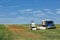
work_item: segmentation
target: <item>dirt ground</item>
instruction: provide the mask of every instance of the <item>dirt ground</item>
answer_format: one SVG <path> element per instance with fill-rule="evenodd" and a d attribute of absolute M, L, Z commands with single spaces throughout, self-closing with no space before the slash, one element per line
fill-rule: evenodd
<path fill-rule="evenodd" d="M 24 37 L 35 39 L 37 39 L 39 36 L 40 38 L 40 36 L 31 32 L 26 31 L 25 28 L 24 28 L 20 26 L 19 27 L 15 25 L 8 25 L 8 27 L 7 28 L 11 31 L 15 33 L 19 34 Z"/>

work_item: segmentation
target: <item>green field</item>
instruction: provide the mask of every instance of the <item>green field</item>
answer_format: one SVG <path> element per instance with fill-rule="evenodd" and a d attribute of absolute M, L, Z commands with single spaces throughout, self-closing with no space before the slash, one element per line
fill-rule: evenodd
<path fill-rule="evenodd" d="M 24 24 L 18 25 L 20 24 L 16 24 L 8 25 L 10 24 L 3 25 L 5 24 L 0 24 L 0 40 L 60 40 L 60 25 L 58 24 L 54 25 L 56 26 L 56 29 L 52 29 L 40 30 L 35 30 L 33 31 L 34 30 L 29 30 L 29 25 L 28 24 Z"/>

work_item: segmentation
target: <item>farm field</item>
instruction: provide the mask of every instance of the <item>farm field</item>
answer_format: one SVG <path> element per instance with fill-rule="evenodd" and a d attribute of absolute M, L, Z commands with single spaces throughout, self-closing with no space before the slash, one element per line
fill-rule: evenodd
<path fill-rule="evenodd" d="M 56 29 L 52 29 L 40 30 L 29 30 L 29 25 L 27 24 L 11 24 L 13 25 L 5 24 L 0 24 L 0 40 L 60 40 L 60 24 L 56 24 L 55 27 L 56 25 Z"/>

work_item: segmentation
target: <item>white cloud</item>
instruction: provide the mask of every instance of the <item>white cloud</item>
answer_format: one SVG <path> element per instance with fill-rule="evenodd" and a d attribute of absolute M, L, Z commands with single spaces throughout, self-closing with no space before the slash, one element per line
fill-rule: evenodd
<path fill-rule="evenodd" d="M 39 10 L 29 9 L 25 9 L 27 10 L 21 10 L 22 15 L 23 14 L 27 13 L 25 14 L 29 14 L 29 12 L 31 16 L 32 15 L 34 17 L 42 17 L 44 15 L 45 17 L 45 13 L 43 11 Z"/>
<path fill-rule="evenodd" d="M 47 15 L 44 13 L 39 13 L 41 14 L 36 14 L 32 16 L 39 18 Z"/>
<path fill-rule="evenodd" d="M 25 9 L 23 10 L 19 10 L 22 11 L 32 11 L 34 9 Z"/>
<path fill-rule="evenodd" d="M 55 10 L 57 14 L 60 14 L 60 8 Z"/>
<path fill-rule="evenodd" d="M 58 14 L 60 14 L 60 11 L 55 12 Z"/>
<path fill-rule="evenodd" d="M 55 15 L 56 14 L 52 11 L 47 11 L 46 13 Z"/>
<path fill-rule="evenodd" d="M 60 8 L 59 8 L 55 10 L 60 10 Z"/>
<path fill-rule="evenodd" d="M 24 10 L 19 10 L 19 12 L 28 12 L 34 10 L 32 9 L 22 9 Z"/>
<path fill-rule="evenodd" d="M 38 16 L 42 16 L 46 14 L 44 14 L 35 14 Z"/>
<path fill-rule="evenodd" d="M 21 14 L 29 13 L 32 13 L 33 9 L 24 9 L 23 10 L 19 10 L 17 11 Z"/>
<path fill-rule="evenodd" d="M 14 12 L 10 12 L 8 15 L 4 15 L 3 13 L 2 15 L 0 14 L 0 16 L 9 16 L 10 15 L 10 16 L 18 15 L 18 13 L 23 14 L 23 16 L 21 15 L 20 16 L 16 16 L 16 18 L 12 18 L 12 17 L 11 18 L 8 17 L 8 18 L 7 17 L 6 18 L 4 17 L 4 18 L 2 18 L 0 17 L 0 23 L 29 23 L 29 21 L 31 21 L 31 20 L 37 20 L 38 21 L 39 18 L 41 20 L 43 18 L 44 19 L 44 18 L 50 18 L 51 17 L 50 15 L 48 15 L 49 14 L 55 15 L 55 13 L 57 14 L 60 14 L 60 9 L 51 10 L 51 9 L 35 10 L 35 9 L 22 9 L 22 10 L 18 10 Z M 56 18 L 55 16 L 52 16 L 52 19 L 54 17 Z M 54 12 L 56 12 L 54 13 Z M 25 13 L 27 13 L 25 14 Z M 49 13 L 47 14 L 47 13 Z M 27 15 L 26 14 L 27 14 Z M 28 14 L 29 14 L 29 15 Z M 28 16 L 27 16 L 28 15 Z M 32 15 L 32 16 L 31 16 Z"/>
<path fill-rule="evenodd" d="M 31 12 L 34 13 L 40 13 L 38 14 L 44 13 L 40 10 L 36 10 L 36 11 Z"/>
<path fill-rule="evenodd" d="M 51 14 L 52 15 L 56 15 L 57 14 L 55 10 L 57 9 L 53 10 L 54 9 L 44 9 L 45 13 Z M 59 9 L 58 8 L 58 10 L 59 10 Z"/>
<path fill-rule="evenodd" d="M 26 10 L 19 10 L 18 12 L 21 14 L 42 14 L 44 12 L 40 10 L 28 9 L 24 9 Z"/>

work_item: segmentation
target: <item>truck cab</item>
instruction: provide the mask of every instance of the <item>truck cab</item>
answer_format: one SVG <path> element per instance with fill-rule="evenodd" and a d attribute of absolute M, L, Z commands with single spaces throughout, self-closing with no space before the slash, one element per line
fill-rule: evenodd
<path fill-rule="evenodd" d="M 48 20 L 47 22 L 46 20 L 46 27 L 49 29 L 55 29 L 56 28 L 53 21 L 52 20 Z"/>

